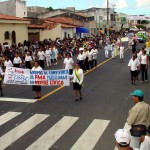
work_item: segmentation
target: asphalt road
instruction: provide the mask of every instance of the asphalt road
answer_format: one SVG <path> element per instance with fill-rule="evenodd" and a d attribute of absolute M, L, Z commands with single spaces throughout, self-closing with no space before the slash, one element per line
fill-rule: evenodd
<path fill-rule="evenodd" d="M 0 149 L 13 150 L 21 150 L 26 149 L 35 150 L 44 150 L 48 149 L 53 150 L 92 150 L 113 150 L 115 146 L 114 134 L 117 129 L 124 127 L 129 109 L 134 105 L 129 94 L 136 89 L 140 89 L 144 91 L 145 95 L 145 101 L 149 103 L 149 90 L 150 82 L 144 83 L 137 82 L 137 85 L 130 84 L 130 73 L 127 64 L 132 55 L 130 50 L 128 49 L 125 53 L 124 63 L 120 63 L 118 55 L 115 59 L 105 60 L 104 54 L 104 50 L 99 51 L 98 61 L 100 65 L 85 75 L 83 91 L 83 100 L 78 102 L 74 101 L 72 86 L 58 89 L 58 87 L 43 87 L 42 90 L 43 96 L 42 100 L 38 101 L 33 100 L 33 94 L 30 86 L 7 85 L 3 87 L 5 96 L 11 98 L 28 99 L 29 102 L 15 102 L 1 101 L 5 98 L 0 98 L 0 137 Z M 62 68 L 62 62 L 59 62 L 59 66 L 54 66 L 53 69 Z"/>

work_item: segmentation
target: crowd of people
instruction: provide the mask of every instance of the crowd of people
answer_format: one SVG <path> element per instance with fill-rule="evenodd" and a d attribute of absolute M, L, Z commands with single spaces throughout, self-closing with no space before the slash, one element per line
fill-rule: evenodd
<path fill-rule="evenodd" d="M 148 80 L 148 70 L 150 57 L 149 53 L 150 55 L 150 39 L 148 39 L 146 43 L 141 49 L 136 49 L 135 51 L 131 51 L 133 52 L 133 56 L 132 57 L 129 61 L 128 65 L 130 69 L 131 75 L 131 84 L 132 84 L 136 85 L 136 81 L 140 78 L 138 77 L 141 72 L 141 83 L 149 81 Z M 135 46 L 134 48 L 136 48 Z"/>
<path fill-rule="evenodd" d="M 45 39 L 44 41 L 30 42 L 25 40 L 24 43 L 21 43 L 9 45 L 7 42 L 0 44 L 0 57 L 1 69 L 5 72 L 6 67 L 11 67 L 24 68 L 31 69 L 35 68 L 35 64 L 34 62 L 38 63 L 39 65 L 42 69 L 50 69 L 53 65 L 57 65 L 59 61 L 59 59 L 64 59 L 62 67 L 69 70 L 69 74 L 72 75 L 75 67 L 75 65 L 73 64 L 77 63 L 83 71 L 84 72 L 85 72 L 97 66 L 98 49 L 103 48 L 106 44 L 106 47 L 109 47 L 108 51 L 112 51 L 112 53 L 113 53 L 114 47 L 118 47 L 117 48 L 118 51 L 121 44 L 121 36 L 118 32 L 117 34 L 111 34 L 108 36 L 102 34 L 98 36 L 79 38 L 73 38 L 63 39 L 57 38 L 57 39 L 53 41 L 50 39 Z M 33 88 L 34 92 L 35 90 L 35 98 L 40 98 L 42 94 L 37 94 L 36 92 L 41 92 L 36 90 L 41 90 L 41 88 Z M 73 60 L 72 56 L 77 56 L 77 60 Z M 115 55 L 114 53 L 112 57 L 114 58 L 116 54 Z M 3 91 L 1 95 L 2 97 L 3 95 Z M 108 57 L 108 53 L 106 58 L 107 59 Z M 78 99 L 76 96 L 76 100 Z M 0 74 L 3 75 L 3 73 Z M 81 100 L 81 95 L 80 98 Z"/>
<path fill-rule="evenodd" d="M 7 66 L 8 67 L 21 67 L 37 71 L 44 70 L 46 65 L 46 69 L 50 69 L 53 65 L 57 65 L 59 63 L 59 59 L 63 59 L 62 68 L 69 70 L 70 78 L 72 78 L 75 101 L 82 100 L 82 94 L 81 90 L 83 85 L 84 76 L 84 72 L 85 72 L 97 66 L 98 49 L 102 48 L 105 52 L 105 58 L 108 59 L 110 55 L 114 59 L 118 54 L 120 58 L 120 63 L 124 63 L 124 52 L 125 48 L 121 40 L 121 34 L 110 34 L 110 36 L 105 36 L 105 35 L 90 37 L 80 38 L 76 39 L 76 38 L 63 39 L 57 38 L 54 42 L 50 39 L 38 42 L 34 42 L 30 43 L 28 41 L 24 41 L 24 43 L 14 44 L 10 46 L 7 42 L 0 45 L 0 60 L 1 64 L 0 73 L 1 75 L 0 82 L 2 82 L 2 77 Z M 122 129 L 118 130 L 115 134 L 116 144 L 119 150 L 138 150 L 140 147 L 140 150 L 150 150 L 150 126 L 147 126 L 148 121 L 150 121 L 150 110 L 149 105 L 143 102 L 144 94 L 142 91 L 138 90 L 132 93 L 133 101 L 136 105 L 130 110 L 127 122 L 131 127 L 130 134 L 128 130 Z M 139 73 L 141 72 L 141 82 L 146 82 L 148 79 L 148 75 L 147 71 L 149 63 L 150 57 L 150 38 L 146 43 L 145 47 L 141 49 L 136 49 L 137 41 L 134 34 L 129 42 L 129 46 L 131 46 L 133 55 L 128 64 L 130 68 L 131 76 L 131 84 L 135 85 L 138 78 Z M 33 89 L 35 93 L 35 99 L 41 98 L 41 86 L 35 86 L 34 84 Z M 3 95 L 2 87 L 0 85 L 1 95 L 2 97 Z M 76 60 L 74 60 L 72 56 L 76 56 Z"/>

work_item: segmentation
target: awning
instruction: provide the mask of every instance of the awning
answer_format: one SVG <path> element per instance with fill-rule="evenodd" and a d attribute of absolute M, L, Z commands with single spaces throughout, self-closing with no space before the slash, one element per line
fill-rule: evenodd
<path fill-rule="evenodd" d="M 76 33 L 89 33 L 89 30 L 87 28 L 81 27 L 76 27 Z"/>

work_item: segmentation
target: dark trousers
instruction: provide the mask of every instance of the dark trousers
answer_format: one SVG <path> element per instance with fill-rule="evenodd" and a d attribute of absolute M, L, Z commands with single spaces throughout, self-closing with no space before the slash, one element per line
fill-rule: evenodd
<path fill-rule="evenodd" d="M 89 61 L 89 68 L 92 69 L 93 67 L 93 60 Z"/>
<path fill-rule="evenodd" d="M 93 59 L 93 67 L 96 67 L 97 65 L 97 60 L 95 59 Z"/>
<path fill-rule="evenodd" d="M 148 79 L 147 69 L 145 64 L 141 64 L 141 71 L 142 81 L 144 81 Z"/>
<path fill-rule="evenodd" d="M 84 70 L 84 60 L 79 60 L 79 62 L 78 62 L 80 66 L 81 69 Z"/>
<path fill-rule="evenodd" d="M 44 69 L 44 60 L 39 60 L 39 64 L 42 69 Z"/>
<path fill-rule="evenodd" d="M 85 59 L 84 67 L 84 71 L 89 70 L 89 65 L 88 58 Z"/>
<path fill-rule="evenodd" d="M 136 50 L 136 46 L 132 46 L 132 53 L 134 54 Z"/>

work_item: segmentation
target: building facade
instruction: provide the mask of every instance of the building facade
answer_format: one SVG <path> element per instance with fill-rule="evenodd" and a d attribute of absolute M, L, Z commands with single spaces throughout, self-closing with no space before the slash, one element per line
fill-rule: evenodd
<path fill-rule="evenodd" d="M 28 31 L 27 24 L 29 24 L 29 21 L 26 19 L 10 16 L 4 15 L 0 15 L 0 43 L 3 43 L 7 42 L 10 46 L 13 43 L 18 44 L 20 42 L 24 42 L 24 40 L 28 40 Z"/>
<path fill-rule="evenodd" d="M 8 1 L 0 2 L 0 14 L 10 15 L 11 16 L 20 17 L 22 18 L 27 17 L 27 10 L 26 1 L 20 0 L 6 0 Z"/>

